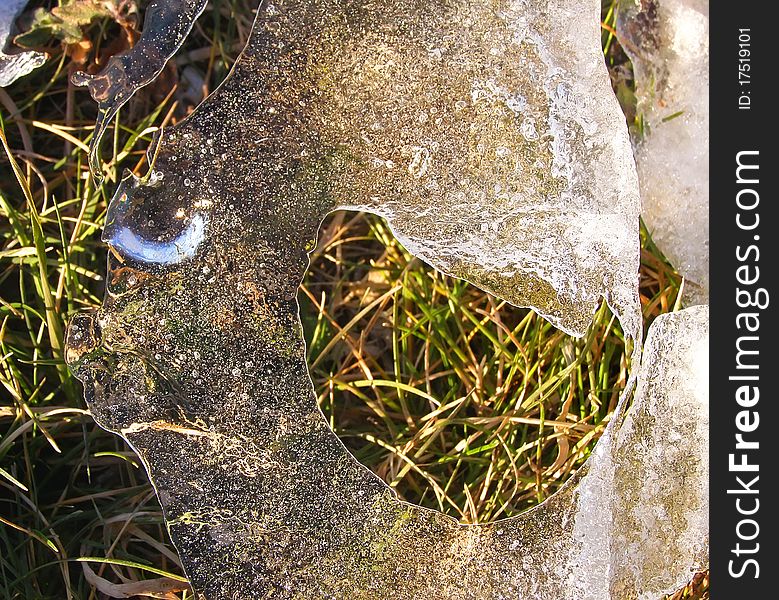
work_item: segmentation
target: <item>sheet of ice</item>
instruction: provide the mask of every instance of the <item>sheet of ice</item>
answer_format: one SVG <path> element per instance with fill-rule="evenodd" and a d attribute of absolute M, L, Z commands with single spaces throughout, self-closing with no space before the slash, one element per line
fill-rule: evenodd
<path fill-rule="evenodd" d="M 250 39 L 227 81 L 186 120 L 163 133 L 150 151 L 155 166 L 147 179 L 125 178 L 111 203 L 104 238 L 112 248 L 104 307 L 74 319 L 67 334 L 67 362 L 83 383 L 92 414 L 100 425 L 123 436 L 138 453 L 161 500 L 169 529 L 194 588 L 206 598 L 495 598 L 581 599 L 581 582 L 590 578 L 608 593 L 598 598 L 622 598 L 614 586 L 651 594 L 696 566 L 675 550 L 665 583 L 628 577 L 646 562 L 665 560 L 649 542 L 644 555 L 610 525 L 625 519 L 618 511 L 642 511 L 628 495 L 624 462 L 638 453 L 630 468 L 649 475 L 676 470 L 697 478 L 699 463 L 662 466 L 664 435 L 650 435 L 640 408 L 651 400 L 643 390 L 622 430 L 619 411 L 596 458 L 559 493 L 529 513 L 490 525 L 467 527 L 440 513 L 407 504 L 347 451 L 319 411 L 307 369 L 296 298 L 323 216 L 338 208 L 362 208 L 385 216 L 408 248 L 440 269 L 469 280 L 516 304 L 529 305 L 570 333 L 583 333 L 601 295 L 610 302 L 628 335 L 638 336 L 638 192 L 625 125 L 611 90 L 599 46 L 599 2 L 581 1 L 400 1 L 392 4 L 341 0 L 288 0 L 262 4 Z M 667 522 L 638 519 L 646 531 L 668 541 L 667 526 L 682 536 L 694 506 L 676 504 L 673 490 L 658 486 L 645 492 L 673 517 Z M 629 445 L 638 440 L 648 446 L 644 455 Z M 646 366 L 647 379 L 666 373 Z M 603 480 L 617 495 L 594 484 Z M 676 320 L 658 320 L 671 329 Z"/>
<path fill-rule="evenodd" d="M 88 87 L 92 97 L 98 104 L 98 113 L 95 132 L 90 144 L 89 162 L 94 177 L 101 181 L 102 171 L 100 160 L 100 143 L 103 135 L 120 108 L 128 101 L 137 90 L 155 80 L 167 62 L 177 51 L 188 35 L 195 21 L 205 8 L 208 0 L 153 0 L 146 8 L 142 38 L 135 46 L 125 53 L 111 57 L 105 69 L 97 75 L 91 75 L 81 72 L 75 73 L 71 78 L 75 85 Z"/>
<path fill-rule="evenodd" d="M 0 5 L 0 87 L 6 87 L 20 77 L 28 74 L 37 68 L 43 65 L 46 59 L 46 54 L 34 51 L 23 51 L 10 54 L 5 53 L 6 46 L 10 43 L 10 35 L 16 18 L 23 10 L 27 4 L 28 0 L 1 0 Z"/>
<path fill-rule="evenodd" d="M 212 329 L 237 327 L 230 314 L 208 314 L 209 300 L 189 298 L 185 313 L 174 312 L 149 324 L 144 315 L 122 315 L 104 309 L 97 318 L 82 316 L 71 325 L 68 336 L 68 361 L 85 383 L 94 414 L 103 425 L 120 432 L 135 447 L 151 475 L 188 576 L 203 598 L 393 598 L 585 600 L 658 599 L 684 585 L 694 571 L 706 568 L 708 529 L 708 307 L 702 306 L 659 317 L 650 329 L 633 406 L 623 424 L 613 420 L 591 459 L 561 491 L 528 513 L 488 525 L 461 525 L 443 514 L 400 502 L 389 488 L 352 458 L 326 424 L 304 382 L 302 348 L 290 353 L 282 329 L 264 339 L 230 339 L 229 355 L 224 347 L 210 348 Z M 131 339 L 141 331 L 147 352 L 161 349 L 158 338 L 179 350 L 176 380 L 166 380 L 160 371 L 161 354 L 140 354 Z M 268 390 L 267 380 L 275 380 L 273 358 L 288 369 L 285 381 Z M 228 357 L 259 361 L 239 374 Z M 258 345 L 277 344 L 272 357 L 256 352 Z M 150 300 L 136 297 L 131 303 L 137 310 Z M 114 281 L 116 297 L 127 292 Z M 191 340 L 181 348 L 182 336 Z"/>
<path fill-rule="evenodd" d="M 629 0 L 621 2 L 618 29 L 623 46 L 633 62 L 639 110 L 645 121 L 645 136 L 634 144 L 640 182 L 643 217 L 657 245 L 691 285 L 686 286 L 686 301 L 691 304 L 708 303 L 709 271 L 709 152 L 709 93 L 708 0 Z"/>
<path fill-rule="evenodd" d="M 167 176 L 164 188 L 183 187 L 190 201 L 195 190 L 240 191 L 236 209 L 250 214 L 271 194 L 281 203 L 305 203 L 316 219 L 336 208 L 363 208 L 386 217 L 396 234 L 411 251 L 442 271 L 469 280 L 517 305 L 530 306 L 566 332 L 582 336 L 601 297 L 605 297 L 630 334 L 638 331 L 640 323 L 635 282 L 638 266 L 636 177 L 618 105 L 611 91 L 600 51 L 595 0 L 458 1 L 441 8 L 406 1 L 388 6 L 322 0 L 305 5 L 296 1 L 262 4 L 251 39 L 226 83 L 184 123 L 162 139 L 156 167 Z M 161 0 L 148 15 L 140 45 L 88 82 L 101 107 L 93 151 L 110 117 L 140 84 L 145 84 L 179 45 L 203 3 L 183 2 L 187 11 L 174 12 Z"/>

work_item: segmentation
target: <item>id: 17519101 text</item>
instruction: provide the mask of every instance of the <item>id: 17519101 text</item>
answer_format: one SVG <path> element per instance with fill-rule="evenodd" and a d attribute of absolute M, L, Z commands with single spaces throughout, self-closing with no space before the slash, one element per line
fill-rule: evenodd
<path fill-rule="evenodd" d="M 751 28 L 740 28 L 738 39 L 738 80 L 739 88 L 738 105 L 740 110 L 750 110 L 752 105 L 751 92 L 751 56 L 752 52 L 751 43 Z"/>

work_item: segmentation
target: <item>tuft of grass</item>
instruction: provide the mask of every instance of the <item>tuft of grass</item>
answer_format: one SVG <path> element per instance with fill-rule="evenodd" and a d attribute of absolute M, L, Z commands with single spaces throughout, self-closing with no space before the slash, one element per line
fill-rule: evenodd
<path fill-rule="evenodd" d="M 108 201 L 124 168 L 142 174 L 148 167 L 144 153 L 158 127 L 177 122 L 222 81 L 248 36 L 256 3 L 251 0 L 213 0 L 197 24 L 189 41 L 158 81 L 144 89 L 122 110 L 104 147 L 105 181 L 97 186 L 87 172 L 86 149 L 94 128 L 95 104 L 67 80 L 74 70 L 104 65 L 120 26 L 99 18 L 83 32 L 87 56 L 52 42 L 48 64 L 0 93 L 0 389 L 0 597 L 12 599 L 93 599 L 115 597 L 193 598 L 166 533 L 158 501 L 137 458 L 121 439 L 95 426 L 83 402 L 80 388 L 62 362 L 62 331 L 73 313 L 101 304 L 106 251 L 99 238 Z M 484 522 L 516 514 L 550 496 L 590 454 L 626 381 L 626 360 L 620 328 L 605 306 L 600 309 L 586 338 L 570 339 L 530 311 L 514 308 L 464 282 L 440 274 L 409 255 L 380 218 L 356 213 L 336 213 L 327 219 L 299 297 L 312 374 L 320 406 L 336 432 L 359 459 L 391 485 L 404 499 L 447 512 L 464 522 Z M 641 298 L 646 323 L 674 308 L 681 280 L 642 228 Z M 611 70 L 630 68 L 613 32 L 614 0 L 603 1 L 605 57 Z M 708 598 L 708 577 L 699 576 L 672 600 Z"/>
<path fill-rule="evenodd" d="M 515 308 L 465 282 L 441 274 L 411 257 L 391 234 L 384 220 L 364 214 L 337 213 L 328 219 L 301 292 L 301 306 L 311 368 L 321 408 L 352 453 L 391 485 L 405 500 L 440 510 L 471 524 L 513 515 L 546 499 L 585 460 L 602 431 L 626 381 L 626 360 L 621 330 L 605 305 L 599 310 L 587 336 L 580 340 L 567 336 L 529 310 Z"/>

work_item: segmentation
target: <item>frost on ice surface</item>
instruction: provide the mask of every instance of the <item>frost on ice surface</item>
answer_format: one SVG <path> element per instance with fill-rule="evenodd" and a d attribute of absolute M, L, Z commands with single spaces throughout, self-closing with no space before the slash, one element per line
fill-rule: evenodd
<path fill-rule="evenodd" d="M 323 216 L 338 208 L 365 209 L 385 216 L 408 249 L 442 270 L 467 279 L 513 303 L 530 306 L 570 333 L 583 333 L 601 296 L 607 298 L 629 336 L 638 337 L 638 191 L 625 124 L 609 85 L 599 43 L 599 2 L 398 1 L 289 0 L 261 5 L 250 40 L 228 79 L 186 120 L 162 133 L 151 153 L 155 165 L 147 178 L 126 177 L 110 204 L 104 238 L 111 247 L 104 305 L 73 320 L 67 336 L 67 362 L 83 383 L 92 414 L 100 425 L 123 436 L 139 454 L 161 501 L 171 536 L 196 591 L 204 598 L 499 599 L 579 600 L 587 578 L 616 600 L 628 589 L 647 595 L 642 585 L 665 586 L 631 574 L 665 560 L 668 550 L 621 535 L 611 523 L 636 522 L 631 531 L 655 532 L 668 544 L 667 523 L 682 537 L 692 506 L 661 484 L 637 491 L 633 473 L 691 473 L 701 465 L 664 449 L 665 430 L 650 431 L 641 407 L 654 406 L 647 382 L 621 430 L 616 417 L 595 459 L 545 503 L 518 517 L 487 525 L 462 525 L 441 513 L 407 504 L 346 450 L 319 410 L 308 373 L 296 298 Z M 665 391 L 667 372 L 644 361 L 647 380 Z M 675 550 L 669 576 L 696 566 Z M 647 500 L 664 512 L 651 519 L 639 503 Z M 681 369 L 671 347 L 661 363 Z M 138 86 L 128 78 L 120 102 Z M 108 94 L 100 118 L 115 108 Z M 604 495 L 603 480 L 621 496 Z M 688 422 L 681 413 L 669 433 Z M 646 440 L 650 454 L 634 449 Z M 670 329 L 677 320 L 657 320 Z M 668 468 L 654 461 L 675 460 Z"/>
<path fill-rule="evenodd" d="M 5 51 L 10 42 L 10 37 L 15 20 L 27 4 L 29 0 L 1 0 L 0 5 L 0 87 L 6 87 L 20 77 L 28 74 L 37 68 L 43 65 L 46 59 L 46 54 L 34 51 L 17 51 L 7 55 Z"/>
<path fill-rule="evenodd" d="M 708 303 L 709 269 L 709 186 L 709 93 L 708 0 L 629 0 L 621 4 L 618 28 L 623 45 L 633 63 L 637 89 L 638 109 L 645 122 L 645 137 L 636 143 L 636 159 L 641 189 L 642 215 L 654 240 L 671 262 L 688 281 L 685 294 L 688 304 Z"/>
<path fill-rule="evenodd" d="M 128 52 L 110 58 L 105 69 L 95 76 L 77 72 L 73 77 L 73 84 L 88 87 L 92 97 L 98 104 L 99 108 L 95 132 L 90 145 L 90 166 L 95 177 L 102 178 L 99 156 L 100 142 L 105 131 L 118 111 L 138 89 L 152 82 L 160 73 L 167 62 L 184 42 L 194 23 L 205 7 L 207 0 L 154 0 L 147 6 L 142 37 L 138 43 Z"/>

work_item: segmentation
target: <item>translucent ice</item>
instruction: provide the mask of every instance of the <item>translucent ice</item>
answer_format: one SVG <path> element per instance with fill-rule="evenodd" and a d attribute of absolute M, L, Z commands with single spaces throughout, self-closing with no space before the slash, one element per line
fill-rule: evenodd
<path fill-rule="evenodd" d="M 637 89 L 638 109 L 644 120 L 644 137 L 636 142 L 636 160 L 640 181 L 643 217 L 657 245 L 691 285 L 686 286 L 688 303 L 708 303 L 709 239 L 708 213 L 709 207 L 709 108 L 708 0 L 629 0 L 621 4 L 618 28 L 623 45 L 633 63 Z"/>
<path fill-rule="evenodd" d="M 204 10 L 207 0 L 154 0 L 147 6 L 142 38 L 132 49 L 125 53 L 111 57 L 105 69 L 96 76 L 80 73 L 73 75 L 73 84 L 81 86 L 87 86 L 93 99 L 98 103 L 99 109 L 95 131 L 90 146 L 90 165 L 95 178 L 102 179 L 99 153 L 102 136 L 120 108 L 128 101 L 137 90 L 153 81 L 160 73 L 169 59 L 177 51 L 188 35 L 196 19 Z"/>
<path fill-rule="evenodd" d="M 563 0 L 555 2 L 452 2 L 445 11 L 403 1 L 390 6 L 339 2 L 262 4 L 252 36 L 227 82 L 186 121 L 162 138 L 156 168 L 167 177 L 160 193 L 179 194 L 190 204 L 202 193 L 223 209 L 232 202 L 243 218 L 267 211 L 266 198 L 274 197 L 278 205 L 304 204 L 314 221 L 335 208 L 359 208 L 383 215 L 409 250 L 443 271 L 470 280 L 515 304 L 531 306 L 568 333 L 582 335 L 600 298 L 605 297 L 631 334 L 640 328 L 635 282 L 638 265 L 636 222 L 638 217 L 637 183 L 628 140 L 599 50 L 596 3 Z M 101 116 L 92 149 L 115 108 L 152 75 L 151 67 L 137 67 L 137 54 L 148 55 L 158 42 L 161 17 L 149 13 L 142 43 L 89 82 L 94 96 L 101 100 Z M 155 53 L 159 69 L 188 30 L 183 13 L 175 16 L 174 40 Z M 300 226 L 297 232 L 315 238 L 315 228 Z M 190 2 L 192 18 L 201 8 Z M 159 15 L 168 14 L 160 0 Z"/>
<path fill-rule="evenodd" d="M 624 425 L 620 407 L 595 458 L 559 493 L 529 513 L 490 525 L 467 527 L 440 513 L 407 504 L 345 449 L 319 410 L 308 373 L 296 298 L 323 216 L 338 208 L 366 209 L 385 216 L 408 249 L 443 270 L 467 279 L 516 304 L 529 305 L 570 333 L 583 333 L 600 296 L 609 300 L 628 335 L 638 337 L 638 193 L 626 128 L 611 90 L 600 50 L 597 2 L 398 1 L 289 0 L 261 5 L 250 40 L 227 80 L 187 120 L 164 132 L 150 151 L 152 170 L 145 179 L 127 175 L 111 203 L 104 238 L 110 246 L 106 299 L 101 310 L 75 318 L 68 331 L 67 361 L 81 381 L 96 422 L 124 437 L 137 451 L 159 496 L 173 540 L 196 591 L 209 598 L 580 599 L 584 581 L 614 599 L 666 589 L 698 565 L 671 544 L 703 510 L 661 482 L 635 491 L 637 473 L 651 482 L 668 473 L 698 478 L 700 463 L 663 445 L 689 424 L 681 412 L 664 430 L 645 434 L 651 421 L 642 411 L 676 381 L 663 367 L 642 366 L 643 384 Z M 700 330 L 702 311 L 657 321 L 663 332 L 678 326 L 680 343 Z M 661 364 L 680 370 L 688 355 L 667 346 Z M 634 534 L 657 535 L 658 542 L 643 544 L 616 529 L 632 519 Z M 644 500 L 663 509 L 669 520 L 645 518 Z M 650 565 L 667 570 L 662 578 L 632 577 Z"/>
<path fill-rule="evenodd" d="M 6 46 L 10 43 L 10 36 L 15 19 L 27 4 L 28 0 L 1 0 L 0 5 L 0 87 L 6 87 L 20 77 L 28 74 L 42 65 L 46 59 L 46 55 L 42 53 L 33 51 L 23 51 L 10 54 L 5 53 Z"/>
<path fill-rule="evenodd" d="M 393 598 L 585 600 L 656 599 L 677 589 L 706 564 L 708 531 L 708 307 L 702 306 L 659 317 L 650 329 L 633 406 L 623 423 L 612 421 L 591 459 L 559 493 L 526 514 L 487 525 L 461 525 L 440 513 L 406 504 L 347 452 L 320 414 L 304 373 L 302 347 L 288 348 L 298 339 L 281 329 L 261 338 L 244 333 L 258 324 L 236 324 L 234 314 L 209 312 L 210 301 L 187 295 L 186 308 L 153 321 L 105 308 L 97 318 L 81 317 L 70 326 L 68 361 L 84 381 L 95 417 L 104 425 L 122 433 L 143 458 L 164 507 L 170 532 L 194 587 L 206 598 Z M 173 380 L 164 378 L 156 351 L 165 343 L 178 359 Z M 244 331 L 240 339 L 221 339 L 219 347 L 211 348 L 215 329 Z M 167 300 L 141 296 L 128 301 L 127 311 Z M 132 341 L 141 331 L 147 346 L 142 355 Z M 287 371 L 281 379 L 273 360 Z M 242 302 L 257 292 L 247 287 Z M 274 347 L 258 353 L 259 345 Z"/>
<path fill-rule="evenodd" d="M 580 544 L 579 564 L 588 565 L 575 580 L 579 586 L 577 598 L 597 600 L 602 598 L 655 600 L 682 587 L 694 573 L 708 567 L 708 365 L 708 306 L 697 306 L 683 311 L 658 317 L 649 330 L 641 362 L 633 406 L 624 421 L 602 437 L 589 464 L 589 470 L 578 485 L 574 537 Z"/>

